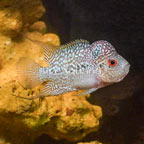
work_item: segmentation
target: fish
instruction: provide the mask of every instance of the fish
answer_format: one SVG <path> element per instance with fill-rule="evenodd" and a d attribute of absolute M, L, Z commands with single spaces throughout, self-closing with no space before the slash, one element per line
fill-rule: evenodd
<path fill-rule="evenodd" d="M 25 88 L 33 88 L 43 83 L 44 87 L 38 95 L 28 98 L 24 99 L 32 99 L 50 96 L 54 96 L 62 94 L 71 91 L 86 90 L 79 95 L 86 95 L 91 93 L 103 87 L 119 82 L 124 79 L 128 73 L 130 68 L 130 63 L 119 54 L 117 52 L 113 45 L 105 40 L 94 41 L 91 45 L 89 41 L 81 39 L 73 41 L 58 47 L 55 47 L 46 43 L 34 40 L 27 38 L 32 42 L 40 46 L 44 54 L 44 60 L 50 65 L 47 67 L 43 67 L 38 64 L 33 60 L 25 57 L 21 58 L 17 64 L 17 73 L 21 84 L 25 83 Z"/>

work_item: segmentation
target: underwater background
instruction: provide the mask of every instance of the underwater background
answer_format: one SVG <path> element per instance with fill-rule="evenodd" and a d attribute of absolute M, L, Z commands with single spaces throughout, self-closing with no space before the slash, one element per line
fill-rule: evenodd
<path fill-rule="evenodd" d="M 144 13 L 144 0 L 66 0 L 0 0 L 0 144 L 87 144 L 144 144 L 144 49 Z M 44 67 L 49 67 L 48 63 L 44 62 L 44 57 L 39 46 L 34 43 L 29 39 L 37 40 L 43 42 L 49 43 L 57 47 L 58 46 L 77 39 L 85 39 L 92 43 L 99 40 L 105 40 L 109 42 L 115 47 L 119 54 L 127 60 L 131 65 L 129 74 L 120 82 L 98 90 L 90 95 L 77 96 L 81 91 L 62 94 L 58 96 L 52 96 L 41 99 L 28 100 L 19 98 L 22 97 L 29 98 L 35 96 L 40 92 L 44 85 L 39 85 L 31 89 L 26 88 L 18 81 L 17 70 L 17 63 L 24 57 L 32 59 L 38 64 Z"/>
<path fill-rule="evenodd" d="M 122 82 L 103 88 L 91 94 L 91 97 L 88 99 L 90 103 L 99 105 L 103 108 L 103 113 L 102 124 L 98 132 L 90 134 L 82 140 L 84 142 L 98 140 L 101 142 L 111 144 L 144 144 L 144 49 L 143 45 L 144 29 L 143 25 L 144 23 L 143 11 L 144 7 L 144 2 L 141 0 L 136 1 L 132 0 L 65 0 L 43 0 L 43 3 L 46 9 L 46 13 L 43 17 L 43 19 L 47 24 L 50 27 L 49 32 L 53 32 L 58 34 L 60 37 L 62 45 L 63 44 L 69 41 L 81 38 L 89 40 L 91 42 L 102 39 L 110 42 L 116 47 L 117 51 L 129 61 L 131 65 L 130 73 L 128 75 Z M 35 144 L 40 144 L 43 140 L 43 144 L 49 143 L 50 144 L 63 144 L 61 143 L 69 144 L 69 142 L 61 141 L 57 142 L 49 138 L 45 135 L 38 138 Z"/>

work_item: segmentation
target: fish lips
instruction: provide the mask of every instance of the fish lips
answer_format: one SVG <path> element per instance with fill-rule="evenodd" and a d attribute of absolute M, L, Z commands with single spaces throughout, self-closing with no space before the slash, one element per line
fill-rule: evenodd
<path fill-rule="evenodd" d="M 120 82 L 121 81 L 126 77 L 129 72 L 130 68 L 130 64 L 129 63 L 125 65 L 124 68 L 125 69 L 127 70 L 123 72 L 125 73 L 122 74 L 122 76 L 120 76 L 118 80 L 115 82 Z"/>

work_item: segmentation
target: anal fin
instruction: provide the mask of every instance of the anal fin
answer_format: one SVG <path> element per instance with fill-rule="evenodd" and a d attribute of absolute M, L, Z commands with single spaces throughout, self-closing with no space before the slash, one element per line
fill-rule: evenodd
<path fill-rule="evenodd" d="M 61 83 L 52 81 L 48 82 L 47 82 L 44 87 L 38 95 L 31 97 L 28 98 L 28 97 L 15 96 L 17 97 L 25 99 L 32 100 L 37 98 L 41 98 L 51 96 L 59 95 L 65 93 L 69 91 L 72 91 L 72 89 L 71 89 L 65 85 L 61 85 Z"/>

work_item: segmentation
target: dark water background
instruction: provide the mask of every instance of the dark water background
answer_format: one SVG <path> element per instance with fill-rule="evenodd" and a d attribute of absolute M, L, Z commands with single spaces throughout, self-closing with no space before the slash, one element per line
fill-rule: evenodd
<path fill-rule="evenodd" d="M 45 15 L 43 16 L 43 20 L 47 23 L 48 27 L 48 32 L 52 32 L 58 34 L 61 39 L 61 43 L 63 44 L 72 40 L 81 38 L 86 39 L 92 42 L 103 39 L 108 41 L 114 45 L 119 53 L 129 61 L 131 65 L 131 69 L 129 75 L 121 82 L 99 90 L 93 93 L 91 97 L 88 99 L 90 103 L 100 105 L 103 109 L 103 117 L 101 121 L 101 126 L 100 130 L 96 133 L 89 134 L 83 141 L 89 141 L 98 140 L 106 144 L 144 144 L 144 38 L 144 0 L 43 0 L 44 5 L 47 11 Z M 69 142 L 63 141 L 56 141 L 45 135 L 42 135 L 34 144 L 70 144 Z"/>

